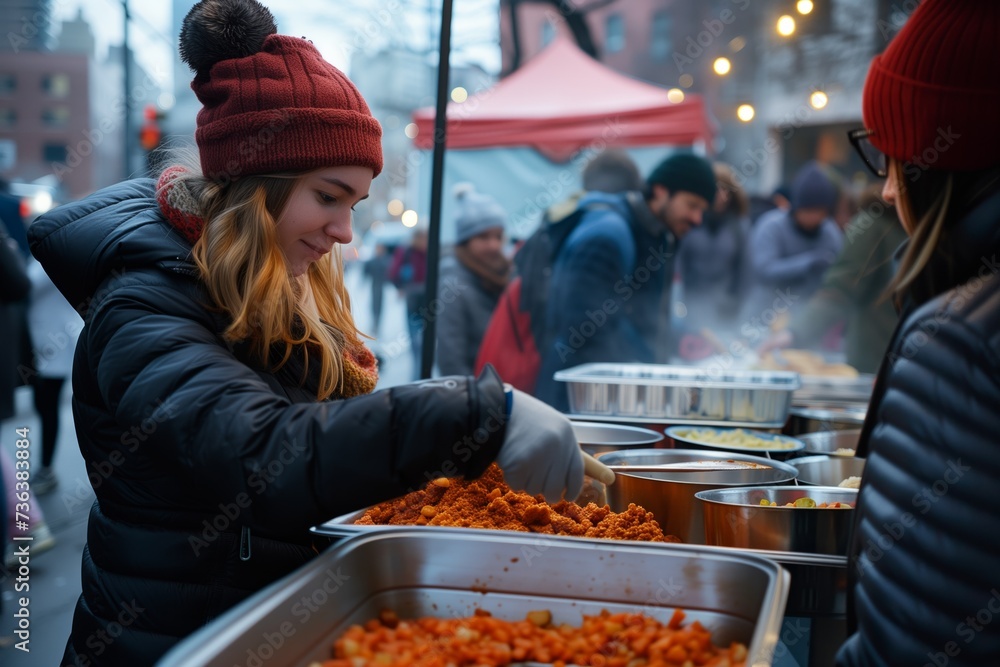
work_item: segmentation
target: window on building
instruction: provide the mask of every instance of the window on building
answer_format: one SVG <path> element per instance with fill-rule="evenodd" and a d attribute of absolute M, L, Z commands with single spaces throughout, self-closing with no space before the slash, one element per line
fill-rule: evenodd
<path fill-rule="evenodd" d="M 11 94 L 16 90 L 17 84 L 17 79 L 14 74 L 4 73 L 0 73 L 0 95 L 7 95 Z"/>
<path fill-rule="evenodd" d="M 54 74 L 43 77 L 42 82 L 42 87 L 44 91 L 49 97 L 61 98 L 68 97 L 70 90 L 70 82 L 68 74 Z"/>
<path fill-rule="evenodd" d="M 0 129 L 5 129 L 13 127 L 16 122 L 17 114 L 15 110 L 11 108 L 0 108 Z"/>
<path fill-rule="evenodd" d="M 57 106 L 44 109 L 41 114 L 43 126 L 50 128 L 62 128 L 67 126 L 70 116 L 68 107 L 62 106 Z"/>
<path fill-rule="evenodd" d="M 651 58 L 657 61 L 665 61 L 669 59 L 672 51 L 672 44 L 671 35 L 672 23 L 670 14 L 665 11 L 658 11 L 653 17 L 651 25 L 650 44 L 650 54 Z"/>
<path fill-rule="evenodd" d="M 609 53 L 614 53 L 622 51 L 625 45 L 625 27 L 624 20 L 621 14 L 612 14 L 606 18 L 605 32 L 606 50 Z"/>
<path fill-rule="evenodd" d="M 56 162 L 63 163 L 66 161 L 68 152 L 65 144 L 49 143 L 43 144 L 43 161 L 50 163 Z"/>
<path fill-rule="evenodd" d="M 555 36 L 556 30 L 554 23 L 550 20 L 546 20 L 542 25 L 541 38 L 541 43 L 543 48 L 552 42 Z"/>

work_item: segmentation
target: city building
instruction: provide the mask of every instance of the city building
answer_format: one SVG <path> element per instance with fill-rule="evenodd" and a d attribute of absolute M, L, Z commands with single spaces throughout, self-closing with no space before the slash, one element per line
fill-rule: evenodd
<path fill-rule="evenodd" d="M 25 51 L 16 53 L 0 51 L 0 143 L 3 159 L 0 165 L 0 178 L 29 182 L 52 174 L 61 182 L 64 196 L 79 197 L 92 190 L 90 124 L 89 89 L 91 76 L 88 56 L 84 54 Z"/>
<path fill-rule="evenodd" d="M 571 0 L 576 8 L 594 7 L 584 17 L 600 60 L 617 71 L 663 86 L 674 97 L 688 92 L 701 93 L 720 127 L 713 156 L 732 164 L 749 191 L 762 194 L 789 180 L 798 167 L 812 158 L 836 167 L 847 179 L 860 178 L 864 168 L 849 149 L 844 132 L 861 124 L 861 94 L 868 64 L 906 19 L 906 6 L 884 0 L 713 0 L 709 2 L 683 2 L 679 0 L 616 0 L 606 3 Z M 521 63 L 540 51 L 558 33 L 573 37 L 565 16 L 552 2 L 517 2 L 517 42 Z M 509 74 L 516 61 L 509 2 L 501 3 L 501 44 L 504 72 Z"/>

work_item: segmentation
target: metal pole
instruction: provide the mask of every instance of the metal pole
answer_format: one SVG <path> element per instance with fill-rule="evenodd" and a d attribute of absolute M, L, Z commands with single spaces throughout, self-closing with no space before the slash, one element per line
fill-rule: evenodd
<path fill-rule="evenodd" d="M 448 93 L 450 66 L 450 37 L 452 17 L 452 0 L 442 0 L 442 12 L 439 45 L 439 57 L 432 171 L 432 186 L 428 243 L 426 281 L 426 303 L 433 303 L 437 295 L 440 250 L 441 212 L 444 162 L 445 153 Z M 436 317 L 429 308 L 425 318 L 426 327 L 423 334 L 421 368 L 421 378 L 430 378 L 433 366 L 436 343 Z"/>
<path fill-rule="evenodd" d="M 135 133 L 132 125 L 131 82 L 129 28 L 131 18 L 127 0 L 121 0 L 124 14 L 123 53 L 124 75 L 123 79 L 124 93 L 124 112 L 125 116 L 123 126 L 124 136 L 123 151 L 124 149 L 123 163 L 124 179 L 128 179 L 132 177 L 131 160 L 134 150 Z"/>

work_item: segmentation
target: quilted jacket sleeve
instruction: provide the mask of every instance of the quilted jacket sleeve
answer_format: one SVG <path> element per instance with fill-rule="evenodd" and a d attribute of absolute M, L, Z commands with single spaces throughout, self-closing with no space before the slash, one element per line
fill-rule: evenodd
<path fill-rule="evenodd" d="M 192 315 L 193 302 L 178 298 L 177 289 L 148 272 L 126 275 L 93 310 L 85 335 L 100 397 L 124 432 L 143 421 L 155 407 L 160 413 L 155 429 L 142 444 L 165 466 L 181 466 L 185 478 L 216 491 L 221 503 L 245 493 L 252 499 L 255 520 L 304 527 L 407 492 L 438 476 L 477 475 L 493 460 L 504 438 L 504 397 L 501 383 L 491 368 L 478 379 L 457 377 L 399 387 L 352 399 L 312 404 L 292 403 L 276 393 L 252 369 L 240 362 L 212 331 Z"/>
<path fill-rule="evenodd" d="M 849 639 L 838 656 L 838 666 L 942 665 L 959 666 L 995 664 L 1000 651 L 1000 473 L 1000 359 L 1000 293 L 990 294 L 981 281 L 978 294 L 968 286 L 959 289 L 950 309 L 922 309 L 920 318 L 911 318 L 893 354 L 872 437 L 857 512 L 853 552 L 850 563 L 858 632 Z"/>

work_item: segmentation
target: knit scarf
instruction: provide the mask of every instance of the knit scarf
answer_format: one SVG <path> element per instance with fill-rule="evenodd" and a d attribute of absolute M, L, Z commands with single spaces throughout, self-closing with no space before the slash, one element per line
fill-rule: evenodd
<path fill-rule="evenodd" d="M 455 256 L 461 264 L 478 277 L 484 289 L 491 294 L 498 295 L 502 293 L 510 280 L 512 267 L 512 263 L 506 257 L 500 256 L 489 261 L 483 261 L 473 255 L 465 245 L 457 245 L 455 249 Z"/>
<path fill-rule="evenodd" d="M 186 182 L 178 178 L 184 173 L 183 167 L 174 166 L 165 170 L 158 180 L 156 198 L 160 208 L 167 220 L 192 246 L 200 239 L 204 226 L 204 221 L 200 214 L 197 199 L 187 186 Z M 343 371 L 341 388 L 330 398 L 339 399 L 371 393 L 375 388 L 378 378 L 377 360 L 371 351 L 360 342 L 346 344 L 342 353 Z M 305 365 L 305 350 L 297 350 L 276 375 L 315 393 L 318 389 L 319 369 L 317 364 Z M 271 360 L 283 359 L 281 345 L 274 345 L 272 349 Z M 293 328 L 301 330 L 301 322 L 295 322 Z"/>

